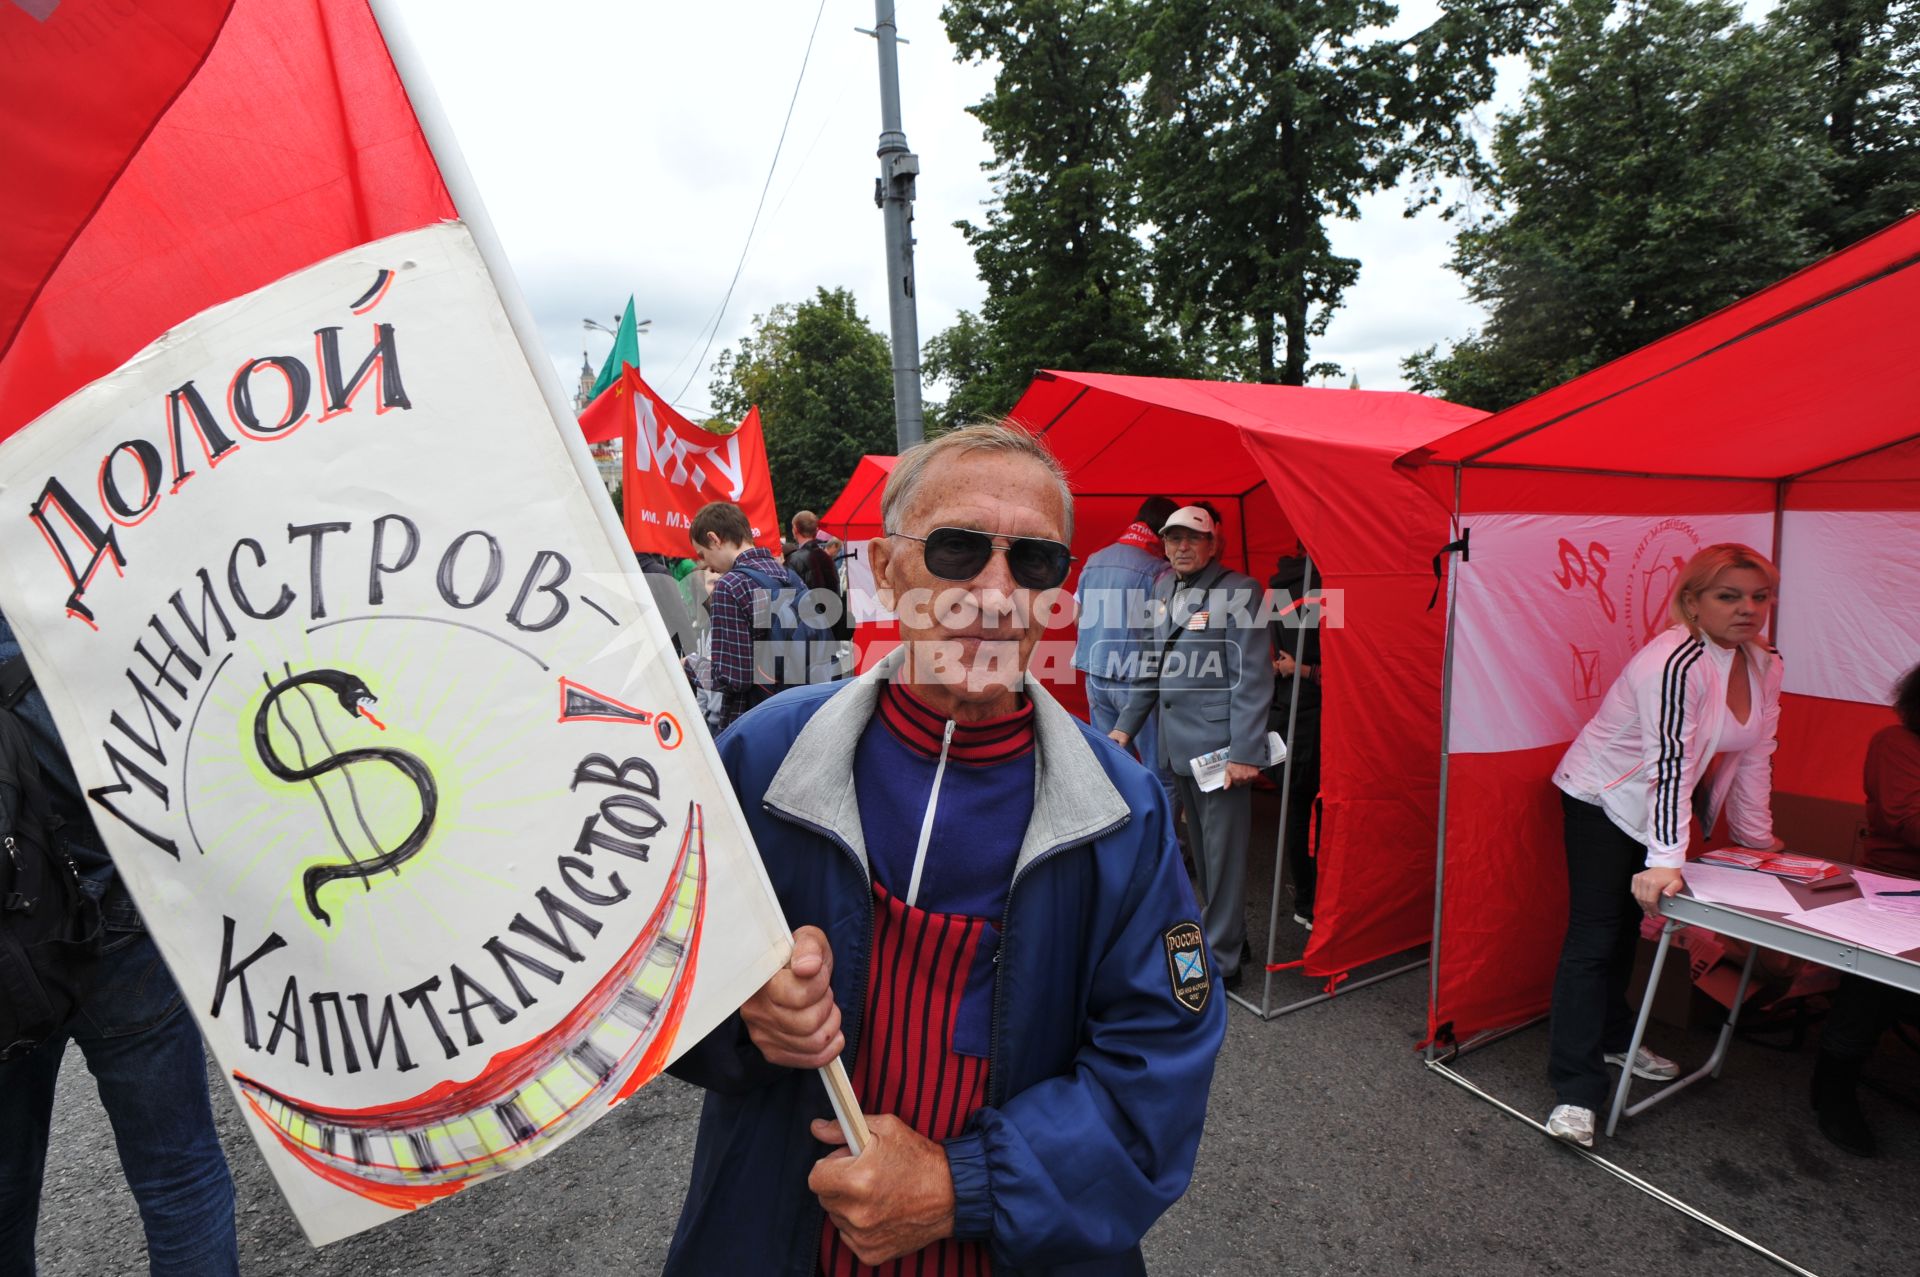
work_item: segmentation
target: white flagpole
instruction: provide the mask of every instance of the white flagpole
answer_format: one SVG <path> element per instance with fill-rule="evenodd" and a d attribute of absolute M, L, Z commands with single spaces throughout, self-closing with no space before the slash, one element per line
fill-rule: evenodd
<path fill-rule="evenodd" d="M 629 592 L 646 621 L 652 651 L 641 658 L 672 649 L 664 625 L 630 549 L 628 538 L 597 470 L 515 276 L 424 65 L 408 33 L 398 0 L 367 0 L 429 148 L 458 213 L 472 237 L 557 430 L 610 544 L 619 552 Z M 842 1060 L 837 1058 L 819 1071 L 851 1152 L 857 1155 L 869 1141 L 869 1133 Z M 701 719 L 690 689 L 681 687 L 683 710 L 692 722 Z M 723 785 L 738 829 L 747 825 L 729 786 Z M 703 750 L 716 775 L 724 774 L 709 740 Z M 761 880 L 770 900 L 775 898 L 762 870 Z"/>
<path fill-rule="evenodd" d="M 557 374 L 541 342 L 538 329 L 520 291 L 509 262 L 424 65 L 411 42 L 398 0 L 367 0 L 429 148 L 460 217 L 474 241 L 557 430 L 608 539 L 629 563 L 626 573 L 630 593 L 646 614 L 651 596 L 632 557 L 625 531 L 597 470 Z M 660 646 L 669 649 L 662 622 L 653 625 Z"/>

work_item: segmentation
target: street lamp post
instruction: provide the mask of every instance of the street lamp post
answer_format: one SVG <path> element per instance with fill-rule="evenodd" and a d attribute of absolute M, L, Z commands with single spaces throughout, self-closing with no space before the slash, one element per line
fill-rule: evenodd
<path fill-rule="evenodd" d="M 622 316 L 614 316 L 615 328 L 610 328 L 588 317 L 582 320 L 583 328 L 587 330 L 597 330 L 617 339 L 617 326 L 622 320 Z M 636 322 L 636 335 L 647 333 L 652 322 L 650 318 Z"/>
<path fill-rule="evenodd" d="M 903 43 L 897 35 L 894 0 L 875 0 L 876 22 L 872 34 L 878 47 L 882 113 L 882 130 L 877 153 L 882 171 L 875 184 L 875 201 L 883 211 L 887 271 L 897 450 L 904 451 L 924 438 L 915 288 L 912 222 L 916 177 L 920 171 L 920 158 L 909 150 L 902 123 L 896 43 Z"/>

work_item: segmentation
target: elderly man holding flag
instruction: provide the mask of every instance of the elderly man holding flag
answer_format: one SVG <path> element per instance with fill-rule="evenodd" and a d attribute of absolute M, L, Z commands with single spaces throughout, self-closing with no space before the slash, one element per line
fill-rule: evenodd
<path fill-rule="evenodd" d="M 690 1187 L 666 1269 L 671 1273 L 900 1271 L 1141 1273 L 1140 1236 L 1187 1187 L 1225 1018 L 1162 791 L 1150 772 L 1056 704 L 1026 669 L 1070 565 L 1071 499 L 1056 461 L 1024 431 L 994 424 L 955 431 L 903 454 L 884 493 L 885 533 L 869 544 L 876 581 L 901 619 L 902 649 L 858 681 L 788 691 L 745 715 L 718 745 L 797 941 L 790 963 L 674 1070 L 708 1089 Z M 851 1157 L 814 1069 L 843 1056 L 871 1126 L 871 1143 Z"/>

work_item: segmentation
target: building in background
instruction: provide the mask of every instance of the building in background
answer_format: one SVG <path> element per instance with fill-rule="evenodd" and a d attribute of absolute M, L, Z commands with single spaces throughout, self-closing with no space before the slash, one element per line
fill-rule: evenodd
<path fill-rule="evenodd" d="M 603 482 L 610 493 L 617 493 L 621 481 L 622 465 L 622 440 L 614 439 L 601 443 L 588 445 Z M 590 392 L 596 380 L 596 374 L 587 353 L 584 349 L 575 400 L 576 415 L 584 410 L 589 400 Z"/>

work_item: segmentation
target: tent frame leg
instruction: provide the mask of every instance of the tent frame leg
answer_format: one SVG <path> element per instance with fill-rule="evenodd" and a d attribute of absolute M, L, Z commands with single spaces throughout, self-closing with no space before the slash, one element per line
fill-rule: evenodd
<path fill-rule="evenodd" d="M 1443 1062 L 1428 1058 L 1424 1066 L 1543 1135 L 1550 1143 L 1567 1150 L 1653 1198 L 1799 1277 L 1819 1277 L 1815 1273 L 1778 1254 L 1720 1221 L 1617 1164 L 1591 1151 L 1546 1135 L 1544 1123 L 1535 1120 L 1485 1090 Z"/>
<path fill-rule="evenodd" d="M 1463 1043 L 1455 1044 L 1443 1053 L 1436 1051 L 1430 1043 L 1427 1049 L 1430 1059 L 1435 1063 L 1448 1064 L 1467 1055 L 1545 1022 L 1550 1017 L 1544 1012 L 1510 1026 L 1481 1032 Z"/>
<path fill-rule="evenodd" d="M 1425 967 L 1429 959 L 1423 957 L 1413 962 L 1354 981 L 1343 982 L 1336 991 L 1322 993 L 1276 1008 L 1270 1006 L 1273 972 L 1266 972 L 1266 985 L 1261 1004 L 1256 1004 L 1239 993 L 1228 991 L 1226 995 L 1227 999 L 1251 1011 L 1264 1022 L 1343 996 L 1355 990 Z"/>
<path fill-rule="evenodd" d="M 1459 562 L 1448 563 L 1445 585 L 1447 611 L 1443 644 L 1440 757 L 1436 817 L 1435 885 L 1432 929 L 1429 944 L 1429 1038 L 1423 1053 L 1430 1065 L 1437 1057 L 1434 1035 L 1440 1000 L 1440 963 L 1443 922 L 1451 755 L 1450 736 L 1456 643 L 1457 585 Z M 1463 467 L 1454 465 L 1452 511 L 1449 529 L 1453 541 L 1461 537 Z"/>
<path fill-rule="evenodd" d="M 1296 626 L 1294 658 L 1296 672 L 1292 681 L 1285 739 L 1289 751 L 1282 765 L 1276 849 L 1268 923 L 1262 1001 L 1258 1007 L 1239 995 L 1229 992 L 1227 997 L 1253 1010 L 1265 1021 L 1278 1012 L 1271 1011 L 1272 970 L 1283 879 L 1286 861 L 1288 820 L 1292 798 L 1292 778 L 1294 759 L 1292 744 L 1297 728 L 1297 717 L 1302 679 L 1297 672 L 1304 653 L 1306 625 Z M 1304 568 L 1301 587 L 1301 599 L 1297 601 L 1293 613 L 1297 619 L 1304 619 L 1304 601 L 1312 589 L 1314 567 L 1311 555 L 1304 555 Z"/>

